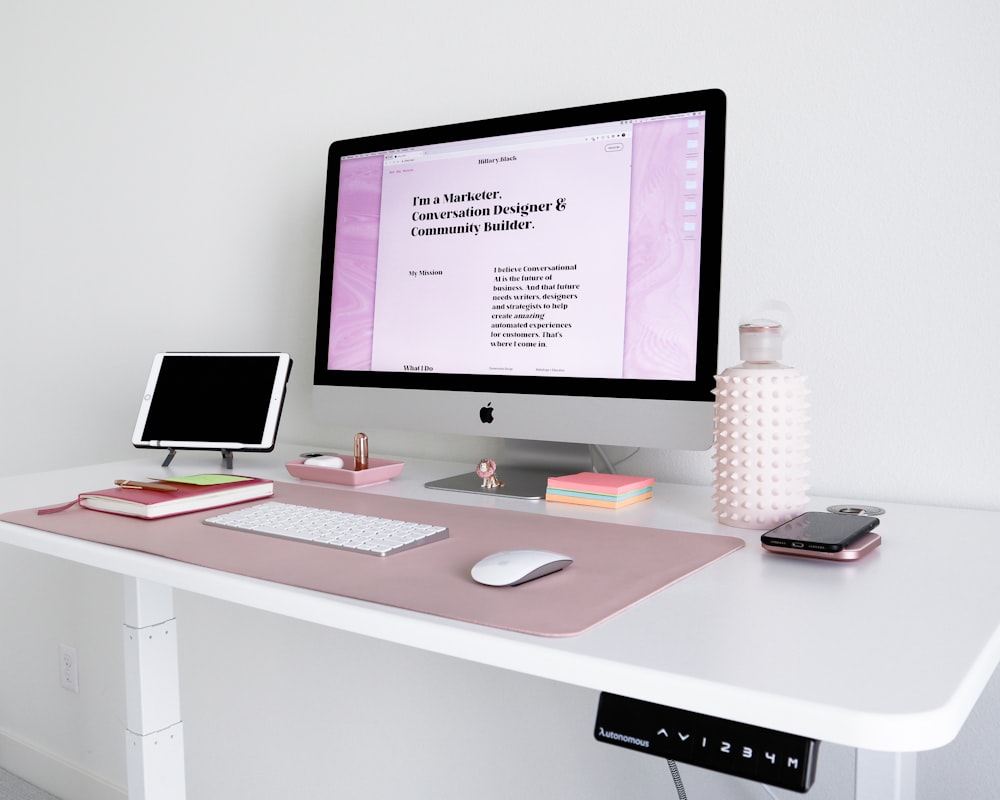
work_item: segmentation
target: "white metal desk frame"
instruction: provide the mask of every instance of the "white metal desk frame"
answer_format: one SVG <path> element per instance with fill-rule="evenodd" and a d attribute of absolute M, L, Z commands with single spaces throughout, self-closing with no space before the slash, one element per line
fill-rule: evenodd
<path fill-rule="evenodd" d="M 581 636 L 555 640 L 516 634 L 270 583 L 16 526 L 0 524 L 2 542 L 124 575 L 128 792 L 133 800 L 173 800 L 184 797 L 183 727 L 180 712 L 173 588 L 181 589 L 404 645 L 600 690 L 604 690 L 856 747 L 856 800 L 916 800 L 916 752 L 941 746 L 954 739 L 1000 660 L 1000 590 L 987 565 L 1000 562 L 999 513 L 889 505 L 883 529 L 887 543 L 865 566 L 810 565 L 760 552 L 757 532 L 726 528 L 711 521 L 707 489 L 658 485 L 656 498 L 617 518 L 628 523 L 744 536 L 749 546 Z M 814 601 L 816 576 L 830 583 L 840 605 L 870 611 L 892 598 L 876 635 L 844 628 L 793 654 L 803 672 L 834 657 L 833 674 L 876 662 L 871 693 L 853 708 L 831 688 L 832 701 L 796 696 L 794 675 L 776 691 L 746 664 L 758 647 L 738 652 L 739 670 L 724 665 L 716 676 L 721 656 L 740 644 L 729 639 L 736 628 L 717 612 L 727 605 L 773 607 L 777 589 L 804 592 L 786 611 L 791 616 Z M 69 492 L 114 475 L 155 473 L 147 460 L 6 479 L 0 485 L 34 505 L 58 502 Z M 450 493 L 429 493 L 421 487 L 426 475 L 444 474 L 456 465 L 410 463 L 401 479 L 366 491 L 448 502 L 483 502 Z M 925 622 L 933 631 L 934 651 L 950 654 L 944 663 L 922 663 L 918 676 L 898 681 L 914 652 L 924 653 L 913 630 L 914 615 L 938 616 Z M 769 663 L 781 660 L 798 634 L 783 638 L 784 626 L 750 619 Z M 656 634 L 664 616 L 672 617 L 669 653 L 691 657 L 697 666 L 688 674 L 682 664 L 664 662 Z M 936 521 L 976 540 L 969 547 L 931 548 Z M 944 587 L 929 601 L 919 583 L 921 570 L 962 582 L 962 597 Z M 557 508 L 496 499 L 496 506 L 594 519 L 592 510 L 561 506 Z M 286 479 L 280 456 L 265 464 L 257 456 L 253 473 Z M 966 626 L 936 625 L 974 604 L 976 617 Z M 691 604 L 690 589 L 694 597 L 717 596 L 719 605 L 703 614 Z M 188 463 L 174 475 L 214 469 L 210 464 Z M 864 708 L 865 703 L 899 691 L 883 708 Z M 705 624 L 716 625 L 717 642 L 705 642 Z M 908 629 L 893 640 L 895 627 Z"/>
<path fill-rule="evenodd" d="M 125 641 L 128 797 L 138 800 L 181 800 L 185 795 L 183 738 L 178 677 L 176 622 L 173 612 L 172 589 L 162 584 L 125 576 Z M 916 800 L 916 753 L 886 753 L 857 749 L 855 800 Z"/>

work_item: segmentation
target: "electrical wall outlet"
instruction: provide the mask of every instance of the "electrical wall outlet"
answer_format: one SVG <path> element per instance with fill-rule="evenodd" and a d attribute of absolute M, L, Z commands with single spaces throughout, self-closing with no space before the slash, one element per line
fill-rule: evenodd
<path fill-rule="evenodd" d="M 64 688 L 75 693 L 79 692 L 77 652 L 75 648 L 64 644 L 59 644 L 59 669 L 60 685 Z"/>

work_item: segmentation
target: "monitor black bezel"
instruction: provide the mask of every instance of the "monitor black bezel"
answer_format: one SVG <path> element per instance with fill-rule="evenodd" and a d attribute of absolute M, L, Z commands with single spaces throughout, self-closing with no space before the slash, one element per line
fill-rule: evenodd
<path fill-rule="evenodd" d="M 726 116 L 726 96 L 720 88 L 703 90 L 530 113 L 338 140 L 329 146 L 317 319 L 314 385 L 548 395 L 711 401 L 718 361 L 718 336 Z M 691 381 L 461 374 L 429 372 L 392 372 L 328 369 L 328 361 L 333 278 L 333 267 L 341 159 L 348 156 L 434 145 L 447 142 L 614 121 L 685 113 L 704 110 L 706 117 L 704 146 L 698 324 L 695 377 Z"/>

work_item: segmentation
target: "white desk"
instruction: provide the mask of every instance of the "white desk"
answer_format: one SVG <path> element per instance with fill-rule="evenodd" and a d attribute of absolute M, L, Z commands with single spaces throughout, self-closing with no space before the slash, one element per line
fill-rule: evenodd
<path fill-rule="evenodd" d="M 1000 584 L 994 572 L 1000 560 L 1000 513 L 883 503 L 883 547 L 858 563 L 830 563 L 770 555 L 760 550 L 758 533 L 715 524 L 708 489 L 657 484 L 654 500 L 617 512 L 424 490 L 423 481 L 461 470 L 454 464 L 409 462 L 400 479 L 361 491 L 593 519 L 614 517 L 623 524 L 743 536 L 748 546 L 578 637 L 552 639 L 516 634 L 257 580 L 2 523 L 1 542 L 123 574 L 126 592 L 126 652 L 130 798 L 183 797 L 183 738 L 179 715 L 172 589 L 180 589 L 391 642 L 594 689 L 606 691 L 858 748 L 857 798 L 861 800 L 914 799 L 915 753 L 948 744 L 957 734 L 1000 660 Z M 4 509 L 56 503 L 122 476 L 181 474 L 218 470 L 218 456 L 184 453 L 170 469 L 160 469 L 158 452 L 132 461 L 0 480 Z M 294 482 L 282 466 L 294 451 L 267 455 L 237 455 L 236 470 Z M 815 498 L 814 509 L 856 498 Z"/>

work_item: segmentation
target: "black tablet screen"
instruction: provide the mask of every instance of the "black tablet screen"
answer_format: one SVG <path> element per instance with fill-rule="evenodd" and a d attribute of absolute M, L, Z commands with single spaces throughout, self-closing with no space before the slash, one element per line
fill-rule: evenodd
<path fill-rule="evenodd" d="M 262 442 L 279 362 L 279 357 L 271 355 L 232 356 L 228 355 L 167 355 L 163 358 L 142 436 L 143 441 L 227 442 L 232 443 L 257 444 Z"/>

